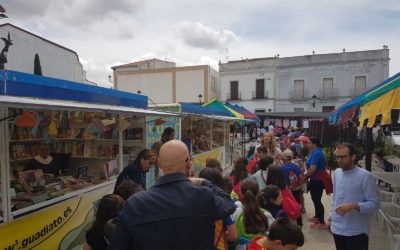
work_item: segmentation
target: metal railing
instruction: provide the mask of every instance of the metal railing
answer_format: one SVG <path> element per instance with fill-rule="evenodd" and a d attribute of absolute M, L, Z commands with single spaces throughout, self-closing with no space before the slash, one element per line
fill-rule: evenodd
<path fill-rule="evenodd" d="M 252 98 L 253 100 L 260 99 L 268 99 L 268 91 L 261 92 L 253 91 L 252 94 Z"/>
<path fill-rule="evenodd" d="M 242 97 L 241 92 L 240 93 L 239 91 L 237 96 L 232 96 L 232 95 L 231 93 L 227 93 L 227 98 L 228 102 L 230 100 L 232 101 L 237 100 L 241 100 L 241 98 L 242 100 L 241 95 Z"/>

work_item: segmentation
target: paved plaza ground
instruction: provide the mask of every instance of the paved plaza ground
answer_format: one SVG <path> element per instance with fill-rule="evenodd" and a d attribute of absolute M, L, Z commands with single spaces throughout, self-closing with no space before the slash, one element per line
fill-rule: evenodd
<path fill-rule="evenodd" d="M 314 212 L 313 204 L 311 198 L 310 194 L 305 194 L 305 204 L 307 213 L 303 215 L 303 230 L 305 237 L 305 245 L 299 249 L 314 250 L 335 250 L 335 246 L 332 235 L 327 230 L 317 229 L 310 229 L 310 223 L 306 221 L 307 217 L 312 217 Z M 389 239 L 386 231 L 382 231 L 378 226 L 378 222 L 373 218 L 371 221 L 370 235 L 369 246 L 369 250 L 389 250 Z M 328 218 L 331 207 L 331 196 L 324 195 L 322 199 L 325 207 L 325 218 Z"/>

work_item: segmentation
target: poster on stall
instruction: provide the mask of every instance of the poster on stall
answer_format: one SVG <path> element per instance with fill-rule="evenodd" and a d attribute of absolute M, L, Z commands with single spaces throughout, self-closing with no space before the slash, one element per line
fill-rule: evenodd
<path fill-rule="evenodd" d="M 82 249 L 83 240 L 85 237 L 85 233 L 90 227 L 93 221 L 94 215 L 93 208 L 93 204 L 103 196 L 108 193 L 112 192 L 115 182 L 109 184 L 94 190 L 70 198 L 31 214 L 0 225 L 0 249 L 14 250 L 23 249 L 59 249 L 66 250 L 73 249 L 78 247 Z"/>
<path fill-rule="evenodd" d="M 212 158 L 216 159 L 221 162 L 224 162 L 224 154 L 225 148 L 224 146 L 222 147 L 216 148 L 210 151 L 209 151 L 193 156 L 192 161 L 192 168 L 194 168 L 195 174 L 195 176 L 199 176 L 198 175 L 202 168 L 203 168 L 207 165 L 206 164 L 207 159 Z"/>
<path fill-rule="evenodd" d="M 159 141 L 163 132 L 165 128 L 170 127 L 175 128 L 175 139 L 181 139 L 180 130 L 180 117 L 168 117 L 150 116 L 146 116 L 146 148 L 151 148 L 155 142 Z M 155 169 L 153 166 L 146 175 L 146 187 L 148 188 L 154 185 L 155 181 Z M 166 112 L 180 113 L 180 106 L 171 106 L 169 107 L 157 107 L 156 110 Z"/>

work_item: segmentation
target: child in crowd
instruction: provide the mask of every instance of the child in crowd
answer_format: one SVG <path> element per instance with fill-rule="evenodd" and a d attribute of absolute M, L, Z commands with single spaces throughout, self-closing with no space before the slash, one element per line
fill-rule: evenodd
<path fill-rule="evenodd" d="M 83 248 L 85 250 L 106 250 L 109 245 L 111 237 L 106 237 L 105 232 L 105 224 L 110 220 L 117 217 L 123 206 L 124 200 L 120 196 L 113 194 L 108 194 L 103 197 L 100 201 L 97 209 L 95 215 L 95 220 L 90 229 L 86 233 L 86 241 Z"/>
<path fill-rule="evenodd" d="M 271 158 L 273 157 L 267 155 L 266 157 L 261 159 L 258 163 L 258 169 L 259 169 L 256 173 L 252 175 L 252 178 L 255 179 L 259 186 L 260 191 L 261 190 L 265 188 L 267 180 L 268 171 L 267 167 L 274 163 L 274 158 Z"/>
<path fill-rule="evenodd" d="M 275 185 L 267 185 L 261 192 L 259 202 L 261 207 L 271 213 L 272 216 L 276 219 L 282 217 L 287 217 L 287 213 L 282 209 L 282 195 L 279 187 Z"/>
<path fill-rule="evenodd" d="M 300 199 L 301 193 L 301 174 L 302 172 L 300 168 L 297 164 L 293 163 L 292 160 L 294 156 L 293 152 L 291 150 L 287 149 L 282 154 L 282 158 L 284 162 L 285 163 L 281 166 L 286 184 L 289 188 L 298 203 L 301 204 L 301 197 Z"/>
<path fill-rule="evenodd" d="M 246 167 L 248 164 L 248 162 L 246 158 L 240 158 L 238 159 L 237 159 L 234 165 L 234 168 L 231 174 L 234 187 L 234 191 L 238 196 L 240 201 L 242 201 L 242 196 L 240 188 L 241 182 L 248 177 L 248 172 Z"/>
<path fill-rule="evenodd" d="M 262 209 L 261 208 L 258 203 L 259 189 L 258 185 L 256 181 L 252 179 L 244 179 L 241 184 L 241 191 L 243 195 L 242 207 L 238 207 L 234 214 L 238 236 L 239 239 L 248 242 L 253 238 L 258 235 L 263 235 L 267 231 L 269 226 L 274 220 L 272 216 L 269 212 Z"/>
<path fill-rule="evenodd" d="M 275 220 L 272 224 L 267 236 L 258 236 L 253 239 L 249 245 L 248 250 L 293 250 L 304 245 L 304 235 L 300 227 L 291 222 L 288 218 L 282 218 Z"/>
<path fill-rule="evenodd" d="M 249 151 L 248 149 L 247 157 L 248 161 L 250 161 L 254 158 L 255 154 L 255 151 L 256 147 L 254 146 L 250 146 Z"/>
<path fill-rule="evenodd" d="M 234 220 L 233 221 L 233 216 L 229 216 L 222 220 L 217 220 L 215 223 L 215 237 L 214 243 L 215 249 L 220 250 L 228 250 L 227 245 L 228 247 L 228 242 L 235 242 L 237 238 L 237 233 Z M 207 167 L 200 170 L 199 177 L 210 181 L 214 184 L 224 190 L 224 180 L 220 171 L 216 168 L 207 168 Z"/>
<path fill-rule="evenodd" d="M 144 190 L 142 187 L 133 181 L 129 179 L 125 179 L 115 188 L 114 193 L 114 194 L 118 195 L 126 201 L 130 196 L 136 193 Z"/>
<path fill-rule="evenodd" d="M 224 177 L 223 175 L 224 186 L 223 190 L 228 194 L 229 194 L 233 202 L 236 204 L 237 202 L 240 203 L 239 198 L 235 192 L 233 190 L 233 185 L 232 178 L 230 176 L 226 175 Z"/>
<path fill-rule="evenodd" d="M 277 186 L 280 188 L 282 195 L 282 206 L 283 210 L 287 213 L 289 218 L 293 220 L 297 220 L 298 224 L 302 226 L 301 209 L 300 204 L 298 203 L 287 186 L 284 177 L 283 173 L 283 169 L 281 167 L 273 166 L 275 167 L 270 167 L 268 171 L 268 176 L 267 183 L 268 185 L 272 184 Z"/>
<path fill-rule="evenodd" d="M 252 160 L 250 160 L 247 166 L 248 173 L 251 175 L 257 172 L 256 167 L 260 160 L 268 156 L 268 151 L 267 147 L 263 146 L 259 146 L 256 151 L 256 153 Z"/>
<path fill-rule="evenodd" d="M 208 158 L 206 161 L 206 167 L 211 168 L 215 168 L 221 172 L 222 173 L 223 171 L 220 161 L 214 158 Z"/>

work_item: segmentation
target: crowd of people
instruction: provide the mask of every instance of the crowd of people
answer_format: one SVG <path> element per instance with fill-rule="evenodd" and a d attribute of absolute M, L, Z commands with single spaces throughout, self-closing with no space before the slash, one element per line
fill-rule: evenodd
<path fill-rule="evenodd" d="M 354 162 L 356 157 L 354 147 L 350 144 L 337 145 L 337 159 L 341 171 L 335 171 L 335 181 L 333 182 L 326 170 L 326 160 L 317 139 L 299 135 L 295 140 L 278 142 L 273 134 L 266 132 L 261 139 L 260 144 L 250 149 L 247 158 L 240 158 L 235 161 L 232 171 L 228 174 L 223 173 L 221 163 L 216 159 L 207 159 L 206 167 L 201 170 L 198 178 L 193 177 L 190 153 L 186 143 L 169 138 L 163 141 L 157 151 L 146 149 L 140 152 L 132 165 L 125 168 L 119 177 L 113 194 L 104 196 L 96 210 L 96 218 L 91 228 L 86 235 L 85 249 L 218 249 L 222 250 L 235 249 L 263 250 L 296 249 L 304 244 L 302 213 L 305 213 L 304 200 L 304 193 L 309 191 L 314 205 L 314 216 L 306 219 L 314 229 L 332 229 L 337 249 L 368 249 L 368 220 L 370 213 L 376 210 L 379 205 L 376 185 L 369 172 L 357 167 Z M 152 188 L 145 190 L 145 172 L 155 162 L 163 174 Z M 328 194 L 333 192 L 333 204 L 328 221 L 325 221 L 325 210 L 321 200 L 324 189 Z M 349 176 L 357 177 L 355 181 L 344 183 Z M 351 192 L 341 190 L 341 186 L 348 186 Z M 360 224 L 354 225 L 353 219 Z"/>

